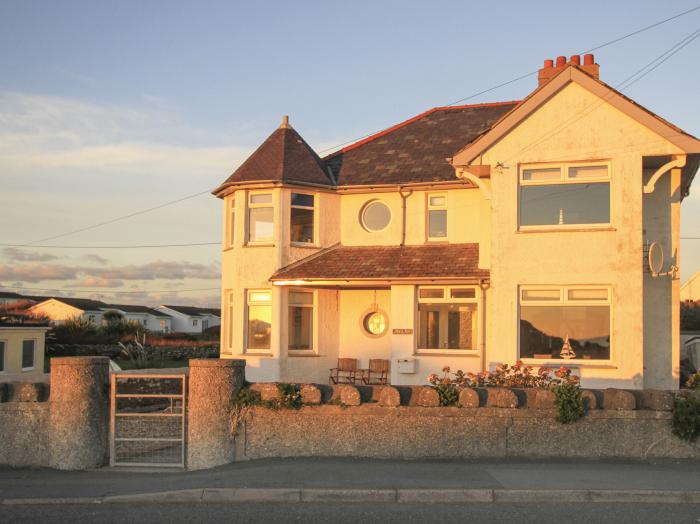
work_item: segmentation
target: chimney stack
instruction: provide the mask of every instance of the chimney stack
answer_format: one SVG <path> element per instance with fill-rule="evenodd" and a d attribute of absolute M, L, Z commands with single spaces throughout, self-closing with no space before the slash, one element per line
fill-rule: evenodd
<path fill-rule="evenodd" d="M 568 62 L 565 56 L 558 56 L 555 61 L 551 59 L 544 60 L 543 68 L 539 70 L 538 77 L 538 86 L 540 87 L 545 84 L 550 80 L 564 68 L 571 64 L 576 67 L 597 79 L 599 78 L 599 65 L 595 63 L 594 55 L 589 53 L 583 56 L 583 64 L 581 64 L 581 55 L 572 55 Z"/>

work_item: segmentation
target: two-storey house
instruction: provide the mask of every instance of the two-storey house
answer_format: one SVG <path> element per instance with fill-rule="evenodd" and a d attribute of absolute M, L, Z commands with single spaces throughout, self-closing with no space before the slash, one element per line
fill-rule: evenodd
<path fill-rule="evenodd" d="M 321 159 L 284 118 L 281 126 L 214 192 L 224 201 L 221 358 L 246 358 L 249 380 L 325 382 L 338 357 L 358 358 L 364 368 L 371 357 L 390 360 L 392 384 L 420 384 L 445 365 L 473 373 L 520 360 L 535 366 L 573 366 L 586 387 L 678 388 L 679 344 L 679 212 L 700 160 L 700 142 L 600 81 L 592 55 L 545 61 L 536 91 L 520 101 L 434 108 Z"/>

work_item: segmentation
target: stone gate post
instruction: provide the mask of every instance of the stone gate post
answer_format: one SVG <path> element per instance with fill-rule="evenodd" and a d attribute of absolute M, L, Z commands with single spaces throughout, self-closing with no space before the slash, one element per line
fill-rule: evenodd
<path fill-rule="evenodd" d="M 242 387 L 245 379 L 245 360 L 227 359 L 194 359 L 189 361 L 189 385 L 187 461 L 188 470 L 209 468 L 233 462 L 234 458 L 234 430 L 232 422 L 233 401 Z"/>
<path fill-rule="evenodd" d="M 51 373 L 49 419 L 49 464 L 52 468 L 68 470 L 90 469 L 105 465 L 107 460 L 109 417 L 109 357 L 63 357 L 51 359 Z"/>

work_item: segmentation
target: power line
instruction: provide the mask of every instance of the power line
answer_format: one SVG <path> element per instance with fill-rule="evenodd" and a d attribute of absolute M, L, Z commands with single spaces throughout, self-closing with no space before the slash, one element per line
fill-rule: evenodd
<path fill-rule="evenodd" d="M 614 44 L 674 20 L 691 13 L 700 9 L 700 5 L 654 23 L 617 38 L 611 40 L 587 50 L 577 54 L 584 54 L 592 52 Z M 538 69 L 516 77 L 512 79 L 454 101 L 444 105 L 449 106 L 458 104 L 514 83 L 534 75 L 538 73 Z M 389 127 L 373 132 L 325 149 L 319 151 L 320 154 L 327 152 L 368 137 L 385 130 Z"/>
<path fill-rule="evenodd" d="M 221 287 L 207 288 L 181 289 L 154 290 L 146 289 L 135 291 L 114 291 L 110 289 L 99 288 L 81 289 L 74 289 L 70 288 L 66 289 L 46 288 L 22 287 L 6 288 L 4 290 L 17 292 L 18 290 L 52 292 L 77 293 L 89 293 L 93 294 L 97 293 L 118 294 L 124 294 L 161 293 L 176 293 L 221 290 Z"/>
<path fill-rule="evenodd" d="M 63 237 L 90 230 L 117 222 L 126 219 L 153 211 L 200 196 L 211 192 L 211 190 L 208 190 L 196 193 L 155 206 L 128 214 L 120 216 L 95 224 L 56 235 L 32 241 L 18 247 L 40 247 L 33 244 L 35 244 Z"/>
<path fill-rule="evenodd" d="M 221 245 L 221 241 L 217 242 L 186 243 L 180 244 L 157 244 L 135 245 L 38 245 L 16 244 L 8 244 L 0 243 L 0 247 L 9 247 L 24 248 L 28 247 L 33 249 L 38 248 L 65 249 L 128 249 L 151 248 L 180 247 L 202 246 L 215 245 Z"/>

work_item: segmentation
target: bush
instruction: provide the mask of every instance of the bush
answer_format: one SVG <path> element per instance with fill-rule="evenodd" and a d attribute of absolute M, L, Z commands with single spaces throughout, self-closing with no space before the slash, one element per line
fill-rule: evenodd
<path fill-rule="evenodd" d="M 450 371 L 450 367 L 446 365 L 443 369 L 443 377 L 439 377 L 434 374 L 429 376 L 428 379 L 434 389 L 438 392 L 440 404 L 442 406 L 450 406 L 457 403 L 459 395 L 456 383 L 451 380 L 448 375 Z"/>
<path fill-rule="evenodd" d="M 64 322 L 53 327 L 50 334 L 57 344 L 115 344 L 125 337 L 135 334 L 139 331 L 139 325 L 127 322 L 121 319 L 114 319 L 100 326 L 80 317 L 68 319 Z"/>
<path fill-rule="evenodd" d="M 581 388 L 576 384 L 570 383 L 563 383 L 553 387 L 552 390 L 555 395 L 555 402 L 558 412 L 557 420 L 562 423 L 570 423 L 576 421 L 584 415 L 584 407 Z"/>
<path fill-rule="evenodd" d="M 672 432 L 680 438 L 689 442 L 693 443 L 700 434 L 700 395 L 696 394 L 687 397 L 676 397 L 674 404 L 672 427 Z"/>
<path fill-rule="evenodd" d="M 689 377 L 686 383 L 686 385 L 689 389 L 696 390 L 700 390 L 700 370 Z"/>

